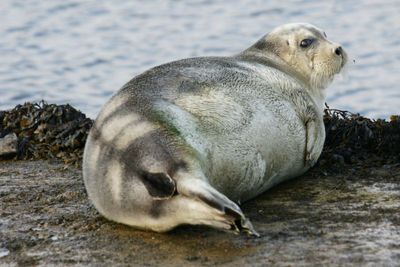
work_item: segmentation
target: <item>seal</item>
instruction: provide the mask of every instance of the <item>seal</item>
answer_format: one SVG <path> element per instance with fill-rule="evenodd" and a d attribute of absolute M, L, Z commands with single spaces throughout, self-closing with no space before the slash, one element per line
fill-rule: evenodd
<path fill-rule="evenodd" d="M 84 182 L 90 199 L 99 212 L 108 219 L 142 229 L 164 232 L 182 224 L 205 225 L 231 232 L 258 235 L 237 204 L 255 197 L 278 183 L 302 174 L 315 164 L 322 150 L 325 137 L 323 118 L 324 90 L 345 64 L 347 57 L 341 46 L 328 40 L 325 33 L 313 25 L 302 23 L 280 25 L 243 52 L 230 57 L 205 57 L 185 59 L 155 67 L 132 79 L 119 90 L 103 107 L 88 136 L 84 152 L 83 167 Z"/>

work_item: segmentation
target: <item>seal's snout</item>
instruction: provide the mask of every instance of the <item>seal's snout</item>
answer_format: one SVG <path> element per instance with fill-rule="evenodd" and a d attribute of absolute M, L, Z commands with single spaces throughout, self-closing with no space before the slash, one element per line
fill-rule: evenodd
<path fill-rule="evenodd" d="M 332 59 L 333 59 L 340 65 L 340 69 L 337 70 L 338 73 L 346 64 L 347 62 L 347 54 L 346 52 L 341 45 L 336 43 L 332 43 L 331 50 L 332 55 Z"/>
<path fill-rule="evenodd" d="M 346 51 L 341 47 L 343 46 L 338 46 L 334 51 L 334 52 L 337 56 L 341 58 L 341 68 L 342 68 L 346 65 L 348 56 L 347 55 Z"/>
<path fill-rule="evenodd" d="M 341 46 L 340 46 L 338 47 L 334 50 L 334 51 L 336 55 L 341 56 L 342 56 L 343 52 L 343 50 Z"/>

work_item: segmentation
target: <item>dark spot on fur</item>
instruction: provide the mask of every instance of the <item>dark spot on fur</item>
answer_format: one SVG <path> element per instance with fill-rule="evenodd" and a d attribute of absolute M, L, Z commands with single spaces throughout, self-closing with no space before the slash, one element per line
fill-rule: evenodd
<path fill-rule="evenodd" d="M 93 140 L 98 140 L 100 138 L 101 134 L 97 126 L 95 124 L 91 129 L 91 136 Z"/>
<path fill-rule="evenodd" d="M 227 214 L 227 215 L 232 217 L 236 219 L 240 219 L 243 217 L 240 214 L 233 210 L 227 207 L 225 207 L 224 210 L 225 214 Z"/>
<path fill-rule="evenodd" d="M 277 50 L 278 48 L 276 43 L 266 40 L 264 39 L 266 38 L 262 38 L 251 47 L 253 48 L 264 51 L 272 51 L 272 52 Z"/>
<path fill-rule="evenodd" d="M 211 196 L 210 198 L 200 194 L 196 196 L 198 197 L 198 198 L 208 205 L 218 210 L 223 212 L 227 215 L 235 219 L 239 219 L 239 221 L 242 217 L 239 213 L 232 209 L 221 204 L 221 202 Z"/>
<path fill-rule="evenodd" d="M 165 173 L 155 173 L 143 172 L 139 174 L 139 175 L 143 183 L 151 196 L 157 198 L 168 198 L 173 196 L 176 192 L 176 188 L 175 181 Z"/>
<path fill-rule="evenodd" d="M 202 89 L 203 89 L 209 85 L 205 82 L 201 82 L 193 80 L 187 79 L 182 79 L 178 87 L 178 92 L 181 93 L 185 93 L 189 92 L 196 93 L 201 93 Z"/>
<path fill-rule="evenodd" d="M 321 32 L 316 29 L 312 28 L 308 28 L 308 30 L 312 32 L 316 37 L 324 37 L 322 33 L 321 35 Z"/>
<path fill-rule="evenodd" d="M 187 171 L 187 169 L 188 167 L 186 162 L 182 160 L 179 161 L 172 164 L 170 169 L 168 170 L 168 174 L 172 177 L 173 177 L 175 173 L 179 170 Z"/>
<path fill-rule="evenodd" d="M 217 201 L 211 198 L 207 198 L 206 196 L 200 194 L 196 196 L 198 197 L 198 198 L 208 205 L 220 211 L 224 211 L 224 206 L 222 205 Z"/>
<path fill-rule="evenodd" d="M 165 135 L 161 132 L 154 131 L 134 140 L 134 142 L 127 147 L 120 156 L 120 159 L 126 167 L 124 176 L 128 183 L 132 179 L 140 179 L 140 180 L 146 188 L 150 196 L 156 199 L 166 199 L 172 197 L 176 194 L 176 184 L 172 178 L 178 169 L 187 168 L 187 164 L 174 154 L 176 154 L 172 145 L 171 147 L 169 136 Z M 151 161 L 159 163 L 160 166 L 166 167 L 158 171 L 152 171 L 148 165 L 147 161 Z"/>
<path fill-rule="evenodd" d="M 263 49 L 267 48 L 267 44 L 265 40 L 262 39 L 260 40 L 254 44 L 254 48 L 261 50 L 265 50 Z"/>
<path fill-rule="evenodd" d="M 287 45 L 289 46 L 290 45 L 288 40 L 286 40 Z"/>
<path fill-rule="evenodd" d="M 162 217 L 161 216 L 163 211 L 162 207 L 163 208 L 164 201 L 162 200 L 154 200 L 152 203 L 152 205 L 149 211 L 151 217 L 156 218 Z"/>

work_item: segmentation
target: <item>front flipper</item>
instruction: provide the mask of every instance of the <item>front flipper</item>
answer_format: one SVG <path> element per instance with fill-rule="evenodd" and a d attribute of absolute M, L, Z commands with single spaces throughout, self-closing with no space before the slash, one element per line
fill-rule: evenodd
<path fill-rule="evenodd" d="M 313 116 L 307 119 L 305 123 L 305 129 L 306 135 L 305 140 L 306 140 L 305 144 L 304 157 L 304 165 L 307 167 L 311 167 L 315 165 L 320 155 L 322 150 L 325 137 L 325 131 L 322 119 Z"/>
<path fill-rule="evenodd" d="M 304 167 L 310 167 L 314 165 L 317 161 L 321 152 L 320 147 L 323 143 L 325 134 L 324 129 L 321 112 L 319 112 L 316 105 L 314 102 L 306 92 L 307 91 L 301 89 L 291 91 L 291 100 L 295 107 L 304 126 L 305 132 L 305 138 L 304 155 L 303 159 Z"/>
<path fill-rule="evenodd" d="M 307 166 L 313 166 L 316 162 L 318 158 L 318 156 L 313 155 L 313 148 L 315 143 L 316 137 L 316 132 L 315 127 L 316 129 L 315 123 L 315 119 L 311 118 L 309 118 L 305 123 L 305 129 L 306 133 L 305 140 L 304 161 L 304 165 Z"/>
<path fill-rule="evenodd" d="M 195 198 L 210 206 L 210 221 L 209 225 L 217 228 L 238 234 L 243 232 L 244 233 L 258 237 L 260 236 L 255 230 L 248 218 L 246 218 L 240 208 L 232 201 L 215 189 L 205 181 L 198 179 L 184 179 L 184 181 L 178 181 L 178 193 L 191 198 Z M 218 227 L 221 223 L 224 225 L 229 225 L 229 229 L 224 227 Z M 211 222 L 215 219 L 215 223 Z"/>

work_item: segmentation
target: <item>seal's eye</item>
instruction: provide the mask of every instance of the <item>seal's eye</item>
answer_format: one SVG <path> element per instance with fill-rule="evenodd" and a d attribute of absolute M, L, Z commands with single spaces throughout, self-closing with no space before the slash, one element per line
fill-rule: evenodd
<path fill-rule="evenodd" d="M 303 39 L 300 43 L 300 47 L 305 48 L 310 46 L 314 41 L 314 39 Z"/>

